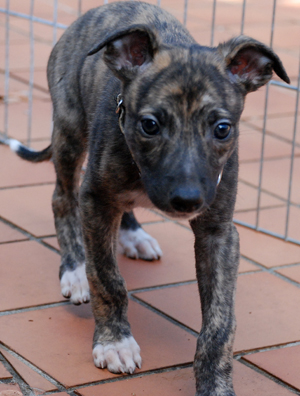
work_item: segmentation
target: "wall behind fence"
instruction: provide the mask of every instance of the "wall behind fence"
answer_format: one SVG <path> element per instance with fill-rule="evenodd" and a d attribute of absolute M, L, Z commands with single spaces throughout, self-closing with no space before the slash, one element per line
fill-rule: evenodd
<path fill-rule="evenodd" d="M 268 87 L 249 95 L 242 118 L 240 142 L 240 184 L 235 216 L 236 223 L 300 244 L 300 143 L 300 127 L 298 122 L 300 74 L 299 70 L 300 26 L 300 0 L 156 0 L 149 3 L 157 4 L 166 9 L 184 23 L 198 42 L 204 45 L 215 45 L 241 33 L 251 36 L 273 47 L 282 60 L 291 79 L 290 87 L 275 78 Z M 36 149 L 43 148 L 49 142 L 51 134 L 51 107 L 46 78 L 46 65 L 51 49 L 66 27 L 84 12 L 104 2 L 93 0 L 0 0 L 0 87 L 0 136 L 3 143 L 8 136 L 17 139 Z"/>

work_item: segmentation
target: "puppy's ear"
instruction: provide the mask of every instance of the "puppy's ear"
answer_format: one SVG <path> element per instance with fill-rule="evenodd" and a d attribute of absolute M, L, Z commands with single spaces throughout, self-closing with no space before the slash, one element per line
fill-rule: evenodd
<path fill-rule="evenodd" d="M 105 47 L 103 58 L 109 68 L 114 72 L 116 76 L 122 80 L 131 80 L 139 70 L 143 70 L 152 60 L 158 49 L 158 42 L 155 33 L 145 25 L 134 25 L 130 27 L 116 32 L 103 39 L 99 44 L 87 54 L 91 56 Z"/>
<path fill-rule="evenodd" d="M 248 93 L 256 90 L 267 83 L 272 77 L 273 70 L 279 77 L 287 83 L 290 83 L 290 81 L 280 59 L 270 48 L 255 40 L 246 36 L 239 36 L 219 45 L 216 49 L 224 56 L 227 70 L 232 81 L 236 82 L 243 87 L 246 91 Z"/>

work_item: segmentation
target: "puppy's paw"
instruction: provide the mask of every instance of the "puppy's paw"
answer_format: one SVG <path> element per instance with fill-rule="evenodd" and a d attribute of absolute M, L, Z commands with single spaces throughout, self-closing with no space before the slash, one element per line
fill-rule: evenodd
<path fill-rule="evenodd" d="M 73 304 L 78 305 L 82 303 L 88 303 L 90 300 L 89 286 L 88 283 L 85 270 L 85 264 L 78 266 L 74 271 L 67 270 L 62 276 L 60 282 L 62 295 L 67 298 L 70 298 L 70 300 Z"/>
<path fill-rule="evenodd" d="M 119 243 L 122 253 L 131 258 L 136 259 L 140 258 L 146 260 L 158 260 L 162 256 L 162 252 L 157 241 L 143 230 L 142 228 L 139 228 L 135 230 L 128 230 L 120 229 L 119 234 Z"/>
<path fill-rule="evenodd" d="M 124 338 L 119 342 L 111 343 L 104 345 L 98 344 L 94 347 L 93 352 L 94 363 L 96 367 L 103 368 L 107 367 L 108 370 L 113 373 L 126 373 L 133 374 L 136 367 L 141 368 L 142 360 L 140 354 L 140 347 L 132 336 Z"/>

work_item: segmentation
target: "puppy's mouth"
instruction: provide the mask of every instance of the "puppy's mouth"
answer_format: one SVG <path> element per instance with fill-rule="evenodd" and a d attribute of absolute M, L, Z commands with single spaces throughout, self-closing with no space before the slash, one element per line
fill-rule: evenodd
<path fill-rule="evenodd" d="M 164 210 L 162 211 L 164 214 L 165 215 L 171 219 L 186 220 L 191 220 L 199 216 L 207 210 L 209 206 L 204 204 L 198 209 L 192 212 L 184 212 L 172 210 Z"/>

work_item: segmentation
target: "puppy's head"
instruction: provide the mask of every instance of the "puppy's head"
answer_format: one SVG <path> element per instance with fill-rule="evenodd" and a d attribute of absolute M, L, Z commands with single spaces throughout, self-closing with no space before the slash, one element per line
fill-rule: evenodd
<path fill-rule="evenodd" d="M 285 81 L 290 81 L 278 57 L 270 48 L 248 37 L 240 36 L 214 48 L 203 47 L 196 44 L 170 46 L 160 43 L 159 35 L 144 25 L 135 25 L 106 39 L 90 52 L 91 55 L 104 47 L 103 56 L 107 65 L 123 83 L 122 92 L 125 110 L 124 123 L 123 127 L 127 143 L 141 172 L 142 181 L 151 200 L 160 209 L 172 216 L 181 217 L 191 217 L 200 213 L 213 202 L 225 164 L 237 146 L 238 124 L 243 108 L 246 94 L 259 88 L 271 79 L 273 71 Z"/>

